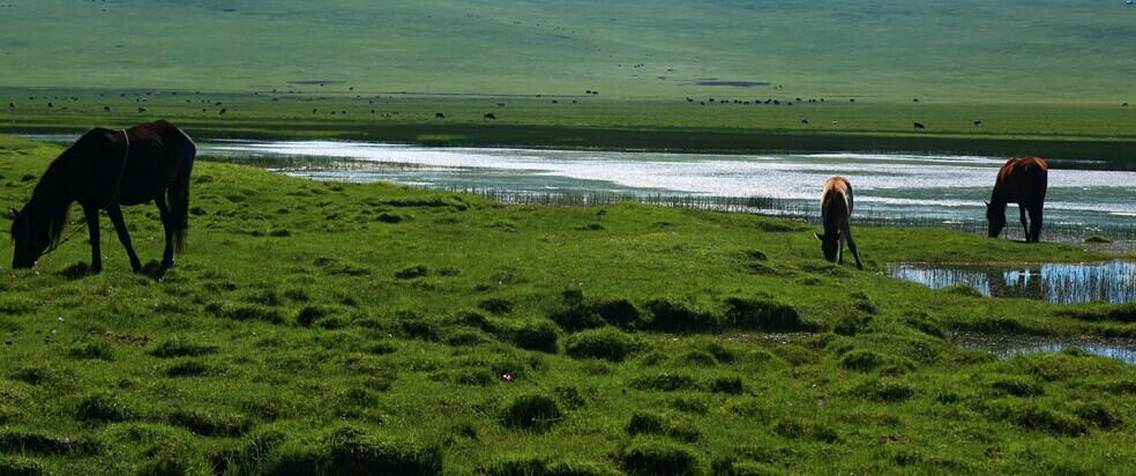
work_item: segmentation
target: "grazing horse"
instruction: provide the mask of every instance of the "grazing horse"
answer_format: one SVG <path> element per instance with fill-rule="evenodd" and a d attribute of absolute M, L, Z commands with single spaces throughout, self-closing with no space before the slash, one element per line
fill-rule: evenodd
<path fill-rule="evenodd" d="M 83 207 L 92 251 L 91 272 L 101 272 L 99 210 L 106 210 L 135 272 L 141 272 L 143 267 L 134 250 L 119 206 L 143 204 L 152 201 L 157 205 L 165 233 L 165 249 L 157 278 L 173 265 L 174 250 L 183 250 L 188 223 L 190 176 L 196 151 L 193 141 L 183 131 L 166 121 L 139 124 L 127 130 L 93 129 L 88 131 L 51 163 L 35 188 L 31 199 L 18 213 L 13 209 L 14 220 L 11 231 L 15 246 L 13 268 L 32 268 L 41 256 L 57 247 L 67 222 L 68 209 L 74 201 Z"/>
<path fill-rule="evenodd" d="M 998 237 L 1006 224 L 1005 211 L 1008 203 L 1015 203 L 1019 204 L 1020 218 L 1025 232 L 1026 242 L 1038 242 L 1043 221 L 1042 217 L 1047 185 L 1048 165 L 1043 159 L 1036 157 L 1022 157 L 1009 160 L 1000 169 L 990 200 L 986 202 L 986 215 L 988 222 L 988 236 L 992 238 Z M 1027 212 L 1030 218 L 1027 224 Z"/>
<path fill-rule="evenodd" d="M 843 251 L 845 239 L 855 260 L 857 268 L 863 269 L 859 253 L 850 229 L 850 220 L 853 207 L 853 195 L 851 183 L 844 177 L 835 176 L 830 178 L 825 182 L 822 193 L 821 207 L 824 235 L 816 234 L 816 238 L 821 241 L 823 254 L 828 261 L 843 264 Z"/>

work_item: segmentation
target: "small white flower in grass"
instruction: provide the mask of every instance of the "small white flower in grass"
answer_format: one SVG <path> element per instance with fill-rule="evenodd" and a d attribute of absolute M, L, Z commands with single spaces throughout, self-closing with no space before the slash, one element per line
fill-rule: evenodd
<path fill-rule="evenodd" d="M 507 372 L 501 375 L 501 379 L 507 382 L 511 382 L 513 381 L 515 377 L 514 376 L 511 372 Z"/>

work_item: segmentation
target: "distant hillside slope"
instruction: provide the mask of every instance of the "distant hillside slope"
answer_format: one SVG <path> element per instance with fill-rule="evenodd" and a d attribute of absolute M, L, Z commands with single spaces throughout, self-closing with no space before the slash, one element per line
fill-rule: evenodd
<path fill-rule="evenodd" d="M 6 0 L 0 7 L 0 86 L 180 88 L 241 91 L 278 88 L 352 87 L 359 91 L 416 91 L 436 93 L 582 94 L 593 89 L 608 97 L 668 97 L 730 89 L 722 94 L 769 94 L 764 88 L 782 86 L 777 94 L 835 98 L 874 97 L 892 100 L 1015 102 L 1116 102 L 1136 99 L 1136 54 L 1131 50 L 1136 33 L 1136 8 L 1118 0 L 850 0 L 812 1 L 652 0 L 402 1 L 340 0 Z"/>

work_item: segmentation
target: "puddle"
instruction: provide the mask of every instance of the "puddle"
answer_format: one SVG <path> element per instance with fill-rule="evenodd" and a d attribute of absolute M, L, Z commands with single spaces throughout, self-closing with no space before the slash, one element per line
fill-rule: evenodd
<path fill-rule="evenodd" d="M 696 84 L 700 86 L 725 87 L 731 87 L 748 88 L 769 86 L 771 83 L 759 81 L 742 81 L 712 80 L 706 79 L 708 80 L 699 80 Z"/>
<path fill-rule="evenodd" d="M 1062 304 L 1074 304 L 1096 302 L 1125 303 L 1136 302 L 1136 262 L 1119 260 L 1110 262 L 1088 263 L 1056 263 L 1001 266 L 967 265 L 937 265 L 906 263 L 889 264 L 888 273 L 891 277 L 921 284 L 937 289 L 958 285 L 970 286 L 986 296 L 1035 299 Z"/>
<path fill-rule="evenodd" d="M 1063 338 L 1024 336 L 959 335 L 951 339 L 962 347 L 987 351 L 1004 358 L 1019 355 L 1047 352 L 1059 352 L 1069 349 L 1079 349 L 1090 354 L 1116 359 L 1129 364 L 1136 365 L 1136 340 L 1130 339 L 1079 337 Z"/>

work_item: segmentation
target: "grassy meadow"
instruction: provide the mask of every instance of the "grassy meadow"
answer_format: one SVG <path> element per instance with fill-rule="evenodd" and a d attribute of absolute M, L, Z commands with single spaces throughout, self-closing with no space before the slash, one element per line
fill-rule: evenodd
<path fill-rule="evenodd" d="M 6 358 L 0 363 L 0 474 L 558 474 L 1007 473 L 1126 474 L 1136 470 L 1136 367 L 1074 350 L 1001 359 L 954 344 L 956 333 L 1136 337 L 1132 306 L 1063 306 L 1034 301 L 976 297 L 969 288 L 935 291 L 884 277 L 884 264 L 895 261 L 956 262 L 1078 261 L 1103 256 L 1061 243 L 1030 245 L 936 229 L 858 228 L 866 270 L 825 263 L 809 226 L 766 217 L 618 203 L 589 209 L 504 206 L 468 195 L 373 185 L 310 182 L 235 165 L 201 161 L 194 170 L 189 248 L 161 283 L 130 273 L 121 246 L 107 238 L 103 274 L 84 275 L 89 253 L 82 232 L 29 271 L 12 271 L 10 236 L 0 234 L 0 326 Z M 19 207 L 59 146 L 0 137 L 0 208 Z M 150 207 L 132 207 L 125 217 L 144 262 L 160 254 L 160 224 Z"/>
<path fill-rule="evenodd" d="M 976 0 L 842 0 L 818 4 L 786 1 L 634 0 L 615 3 L 593 0 L 562 2 L 545 0 L 456 2 L 440 0 L 374 2 L 363 0 L 304 1 L 208 0 L 169 1 L 131 0 L 76 2 L 65 0 L 11 0 L 4 7 L 5 27 L 0 33 L 0 60 L 5 64 L 2 86 L 190 89 L 217 91 L 245 91 L 306 86 L 296 82 L 335 83 L 373 94 L 402 91 L 459 94 L 581 94 L 590 89 L 604 97 L 634 98 L 730 95 L 739 88 L 698 85 L 699 81 L 736 81 L 760 83 L 744 90 L 774 89 L 784 96 L 995 103 L 1086 103 L 1114 105 L 1133 100 L 1132 63 L 1128 60 L 1136 6 L 1088 0 L 1010 0 L 993 3 Z"/>
<path fill-rule="evenodd" d="M 845 0 L 817 5 L 805 2 L 635 1 L 394 1 L 183 1 L 117 0 L 86 2 L 18 0 L 0 6 L 6 22 L 0 33 L 0 130 L 11 132 L 81 131 L 94 125 L 122 126 L 163 117 L 191 128 L 197 137 L 346 138 L 445 145 L 637 148 L 694 151 L 915 151 L 998 156 L 1029 155 L 1108 162 L 1109 167 L 1135 169 L 1136 123 L 1126 102 L 1136 102 L 1128 40 L 1136 31 L 1131 20 L 1136 10 L 1120 2 L 1072 1 L 937 1 Z"/>

